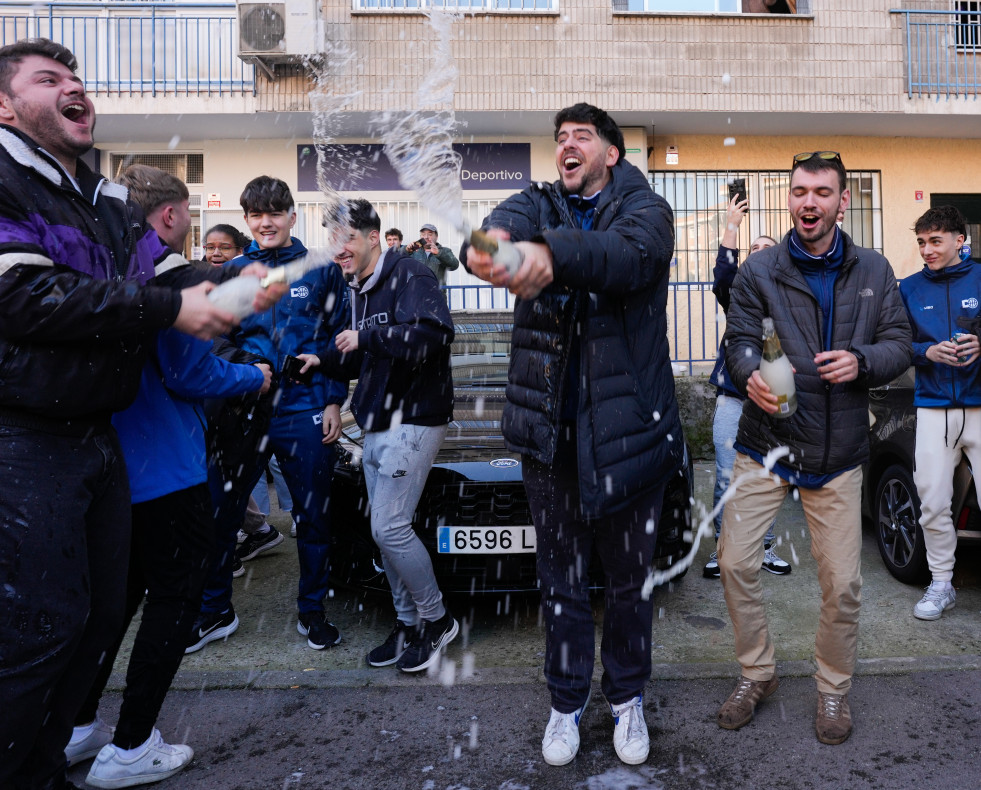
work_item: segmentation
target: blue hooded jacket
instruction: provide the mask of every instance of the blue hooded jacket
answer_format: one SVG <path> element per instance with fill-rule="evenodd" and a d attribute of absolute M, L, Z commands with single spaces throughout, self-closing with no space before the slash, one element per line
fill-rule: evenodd
<path fill-rule="evenodd" d="M 253 365 L 229 363 L 211 353 L 212 343 L 196 339 L 173 328 L 159 333 L 143 370 L 137 397 L 131 406 L 113 416 L 112 421 L 119 435 L 130 480 L 131 500 L 134 504 L 155 499 L 205 482 L 207 477 L 205 434 L 207 428 L 202 403 L 203 398 L 229 397 L 259 390 L 263 383 L 263 373 Z"/>
<path fill-rule="evenodd" d="M 967 366 L 959 367 L 933 363 L 926 358 L 926 350 L 937 343 L 949 339 L 956 333 L 965 330 L 961 324 L 976 322 L 981 314 L 978 303 L 981 296 L 981 267 L 972 260 L 968 260 L 934 272 L 927 267 L 901 281 L 900 291 L 913 331 L 913 364 L 916 368 L 914 406 L 928 408 L 964 407 L 968 408 L 981 406 L 981 361 L 976 360 Z"/>
<path fill-rule="evenodd" d="M 323 359 L 334 342 L 334 338 L 350 324 L 350 310 L 347 286 L 340 268 L 335 262 L 307 273 L 300 280 L 290 284 L 289 290 L 271 310 L 246 317 L 230 337 L 234 344 L 269 361 L 275 372 L 281 371 L 286 357 L 306 353 L 314 354 Z M 280 415 L 320 409 L 329 404 L 342 404 L 347 396 L 347 382 L 314 375 L 312 384 L 306 385 L 283 379 L 278 382 L 280 390 L 276 411 Z M 271 268 L 276 268 L 307 254 L 307 249 L 297 238 L 291 238 L 291 246 L 264 250 L 253 242 L 243 255 L 229 262 L 225 266 L 240 267 L 250 261 L 257 261 Z"/>

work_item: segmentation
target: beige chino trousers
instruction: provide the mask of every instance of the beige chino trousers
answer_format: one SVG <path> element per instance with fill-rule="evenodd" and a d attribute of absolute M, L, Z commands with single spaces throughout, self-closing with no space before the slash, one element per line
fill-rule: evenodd
<path fill-rule="evenodd" d="M 861 596 L 861 501 L 862 469 L 858 468 L 840 474 L 820 489 L 798 489 L 811 536 L 811 553 L 816 561 L 822 596 L 815 646 L 817 688 L 821 693 L 846 694 L 849 690 L 857 655 L 858 622 Z M 732 499 L 727 501 L 717 553 L 726 602 L 733 625 L 736 655 L 745 677 L 759 682 L 775 676 L 775 648 L 770 638 L 760 577 L 764 551 L 763 539 L 791 487 L 786 481 L 764 472 L 761 465 L 740 452 L 733 468 L 733 480 L 743 477 Z"/>

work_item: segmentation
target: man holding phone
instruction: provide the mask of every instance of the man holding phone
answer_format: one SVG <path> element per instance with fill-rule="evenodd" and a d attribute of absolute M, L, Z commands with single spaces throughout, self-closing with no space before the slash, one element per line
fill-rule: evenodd
<path fill-rule="evenodd" d="M 405 251 L 414 258 L 426 264 L 436 276 L 440 286 L 446 285 L 446 272 L 456 270 L 461 263 L 451 249 L 438 243 L 438 232 L 435 225 L 428 223 L 422 226 L 419 240 L 408 245 Z"/>
<path fill-rule="evenodd" d="M 733 467 L 736 457 L 735 440 L 745 398 L 729 377 L 725 359 L 725 341 L 720 346 L 716 362 L 709 381 L 716 386 L 717 396 L 713 425 L 713 437 L 716 461 L 716 477 L 713 499 L 713 511 L 717 508 L 730 483 Z M 726 226 L 719 248 L 714 273 L 713 292 L 724 313 L 728 315 L 731 288 L 739 266 L 738 233 L 740 225 L 748 210 L 744 179 L 739 178 L 729 184 L 730 201 L 726 213 Z M 764 538 L 764 556 L 761 568 L 775 575 L 786 575 L 792 572 L 792 566 L 776 554 L 772 546 L 775 541 L 773 522 Z M 713 551 L 703 570 L 704 578 L 720 578 L 717 552 Z M 771 236 L 761 235 L 754 240 L 750 248 L 750 255 L 777 244 Z M 714 515 L 715 537 L 719 541 L 724 511 L 724 506 Z"/>

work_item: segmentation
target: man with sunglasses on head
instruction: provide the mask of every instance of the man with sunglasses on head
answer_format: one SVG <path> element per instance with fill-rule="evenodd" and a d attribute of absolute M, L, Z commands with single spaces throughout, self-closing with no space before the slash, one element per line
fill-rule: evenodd
<path fill-rule="evenodd" d="M 775 246 L 754 254 L 740 267 L 731 290 L 726 335 L 726 361 L 732 381 L 747 396 L 737 434 L 733 480 L 743 478 L 726 508 L 717 552 L 726 601 L 733 624 L 735 648 L 742 670 L 738 685 L 717 713 L 720 727 L 736 730 L 752 720 L 757 704 L 777 689 L 774 647 L 768 631 L 760 572 L 764 552 L 762 540 L 791 487 L 796 487 L 807 518 L 822 596 L 815 650 L 818 699 L 815 729 L 820 742 L 839 745 L 849 737 L 853 726 L 847 696 L 856 659 L 861 582 L 860 566 L 862 465 L 868 458 L 868 388 L 885 384 L 908 367 L 911 359 L 911 332 L 893 271 L 883 255 L 856 245 L 835 223 L 850 203 L 845 169 L 838 152 L 799 153 L 792 162 L 788 206 L 794 228 Z M 790 417 L 778 418 L 777 399 L 760 375 L 762 320 L 771 317 L 783 349 L 794 368 L 798 407 Z M 763 466 L 777 456 L 770 475 L 763 473 Z"/>

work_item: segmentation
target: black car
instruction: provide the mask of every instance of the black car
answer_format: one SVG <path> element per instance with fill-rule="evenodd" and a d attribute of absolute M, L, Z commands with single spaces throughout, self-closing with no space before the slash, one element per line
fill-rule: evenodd
<path fill-rule="evenodd" d="M 919 524 L 920 504 L 913 478 L 915 445 L 916 409 L 913 404 L 914 384 L 914 369 L 910 369 L 887 386 L 870 390 L 870 458 L 865 477 L 865 493 L 866 510 L 873 522 L 877 544 L 884 563 L 893 576 L 902 582 L 919 584 L 930 580 L 922 531 Z M 973 473 L 965 458 L 955 471 L 952 514 L 959 541 L 981 541 L 981 516 Z"/>
<path fill-rule="evenodd" d="M 412 524 L 430 553 L 441 589 L 445 592 L 470 593 L 536 590 L 535 533 L 522 481 L 520 456 L 506 450 L 500 429 L 510 349 L 513 316 L 510 312 L 463 311 L 454 313 L 456 335 L 451 352 L 456 408 L 444 443 L 435 460 Z M 331 495 L 332 532 L 331 573 L 333 581 L 366 589 L 388 589 L 378 551 L 371 537 L 367 494 L 361 465 L 361 431 L 347 410 L 342 413 L 343 431 Z M 656 567 L 665 567 L 688 551 L 691 544 L 692 467 L 689 453 L 685 467 L 672 479 L 665 496 L 656 551 Z"/>

